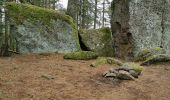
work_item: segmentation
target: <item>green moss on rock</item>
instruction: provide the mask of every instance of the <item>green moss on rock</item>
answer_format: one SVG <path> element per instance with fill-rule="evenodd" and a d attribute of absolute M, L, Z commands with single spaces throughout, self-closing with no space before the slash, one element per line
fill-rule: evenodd
<path fill-rule="evenodd" d="M 62 20 L 70 24 L 73 24 L 73 19 L 71 17 L 64 14 L 62 14 L 57 11 L 50 9 L 43 8 L 27 4 L 18 4 L 14 2 L 7 2 L 6 5 L 6 7 L 8 11 L 9 16 L 14 19 L 15 22 L 19 24 L 23 22 L 24 20 L 29 19 L 31 21 L 36 22 L 38 20 L 44 23 L 45 24 L 49 23 L 50 25 L 50 20 L 55 19 L 57 20 L 58 19 Z"/>
<path fill-rule="evenodd" d="M 81 38 L 81 40 L 80 41 L 86 46 L 88 50 L 98 53 L 101 56 L 107 56 L 111 57 L 114 56 L 114 51 L 112 45 L 112 34 L 110 30 L 110 28 L 102 28 L 100 29 L 91 29 L 87 30 L 83 29 L 79 30 L 79 34 Z"/>
<path fill-rule="evenodd" d="M 95 59 L 99 56 L 95 53 L 90 51 L 82 51 L 78 52 L 68 53 L 64 54 L 64 59 L 68 59 L 77 60 L 88 60 Z"/>
<path fill-rule="evenodd" d="M 147 65 L 156 64 L 160 64 L 166 62 L 168 62 L 169 64 L 170 60 L 170 55 L 164 54 L 157 54 L 159 55 L 154 55 L 145 60 L 141 65 Z"/>
<path fill-rule="evenodd" d="M 41 26 L 46 27 L 42 29 L 40 27 L 39 31 L 43 34 L 44 31 L 53 32 L 53 30 L 49 30 L 54 28 L 54 22 L 60 22 L 58 21 L 65 23 L 69 25 L 67 26 L 71 28 L 71 34 L 73 38 L 75 41 L 75 46 L 77 50 L 75 51 L 79 51 L 81 50 L 79 42 L 78 31 L 76 24 L 70 16 L 64 14 L 54 10 L 50 9 L 43 8 L 32 5 L 26 4 L 18 4 L 14 2 L 7 2 L 6 4 L 6 8 L 8 12 L 7 15 L 8 15 L 10 20 L 10 24 L 16 27 L 23 26 L 25 26 L 25 23 L 30 23 L 27 25 L 28 29 L 30 24 L 30 27 L 38 25 Z M 13 40 L 16 40 L 13 38 L 12 36 Z M 64 31 L 66 30 L 61 30 Z M 43 29 L 43 33 L 42 31 Z M 65 35 L 64 33 L 63 35 Z"/>
<path fill-rule="evenodd" d="M 94 67 L 100 66 L 106 64 L 117 66 L 120 66 L 124 64 L 121 62 L 121 61 L 114 58 L 108 57 L 100 57 L 94 61 L 94 62 L 89 66 Z"/>
<path fill-rule="evenodd" d="M 166 51 L 162 48 L 156 47 L 157 48 L 145 49 L 144 49 L 140 51 L 135 59 L 135 61 L 143 61 L 152 56 L 158 54 L 162 54 Z"/>
<path fill-rule="evenodd" d="M 138 64 L 131 62 L 132 63 L 127 63 L 123 64 L 123 67 L 126 67 L 131 68 L 138 73 L 141 74 L 144 69 L 143 68 L 143 67 Z"/>

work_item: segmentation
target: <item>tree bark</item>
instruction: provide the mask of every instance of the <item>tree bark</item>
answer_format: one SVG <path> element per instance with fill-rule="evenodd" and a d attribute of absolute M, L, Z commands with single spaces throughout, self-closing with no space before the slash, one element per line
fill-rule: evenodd
<path fill-rule="evenodd" d="M 94 16 L 95 14 L 94 23 L 94 29 L 96 29 L 97 17 L 97 11 L 98 13 L 97 8 L 98 2 L 99 1 L 95 0 L 95 12 Z"/>
<path fill-rule="evenodd" d="M 79 10 L 79 0 L 68 0 L 68 3 L 67 10 L 66 14 L 72 17 L 77 24 L 77 18 Z"/>

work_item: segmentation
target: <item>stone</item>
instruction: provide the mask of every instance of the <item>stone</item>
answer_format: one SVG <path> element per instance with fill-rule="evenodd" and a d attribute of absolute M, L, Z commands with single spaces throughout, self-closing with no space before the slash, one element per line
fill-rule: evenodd
<path fill-rule="evenodd" d="M 107 73 L 105 76 L 106 78 L 111 77 L 115 78 L 116 76 L 117 78 L 117 74 L 113 73 Z"/>
<path fill-rule="evenodd" d="M 121 61 L 116 59 L 112 57 L 99 57 L 93 62 L 92 63 L 90 66 L 93 67 L 95 67 L 107 64 L 114 66 L 120 66 L 124 64 L 121 62 Z"/>
<path fill-rule="evenodd" d="M 157 48 L 153 48 L 147 49 L 147 48 L 140 50 L 136 57 L 135 56 L 135 61 L 144 61 L 150 57 L 154 55 L 160 54 L 164 54 L 165 52 L 166 51 L 162 48 L 158 47 Z"/>
<path fill-rule="evenodd" d="M 122 61 L 119 60 L 111 57 L 108 57 L 107 59 L 107 63 L 113 65 L 114 64 L 120 66 L 124 65 L 123 64 Z"/>
<path fill-rule="evenodd" d="M 119 72 L 114 68 L 112 68 L 108 71 L 111 73 L 115 73 L 114 74 L 118 75 Z"/>
<path fill-rule="evenodd" d="M 47 79 L 47 80 L 51 80 L 55 78 L 54 77 L 50 75 L 44 74 L 40 77 Z"/>
<path fill-rule="evenodd" d="M 126 71 L 120 70 L 118 75 L 117 76 L 118 79 L 125 80 L 135 80 L 135 79 L 130 73 Z"/>
<path fill-rule="evenodd" d="M 133 77 L 138 78 L 140 74 L 137 72 L 133 70 L 129 70 L 129 72 Z"/>
<path fill-rule="evenodd" d="M 10 37 L 12 37 L 10 45 L 10 48 L 21 53 L 56 53 L 54 52 L 60 53 L 75 52 L 80 51 L 80 46 L 78 36 L 78 30 L 76 25 L 71 17 L 54 10 L 47 9 L 27 4 L 19 4 L 12 2 L 8 3 L 6 3 L 6 8 L 8 11 L 11 33 L 10 32 Z"/>
<path fill-rule="evenodd" d="M 166 63 L 170 63 L 170 55 L 164 54 L 157 54 L 159 55 L 155 55 L 150 57 L 140 64 L 142 65 L 146 65 L 157 64 Z"/>
<path fill-rule="evenodd" d="M 129 72 L 131 70 L 133 70 L 133 68 L 128 66 L 124 66 L 120 67 L 116 69 L 117 71 L 122 70 Z"/>
<path fill-rule="evenodd" d="M 164 49 L 166 54 L 170 54 L 170 12 L 170 1 L 168 0 L 113 0 L 111 10 L 112 8 L 112 17 L 111 21 L 112 27 L 113 41 L 113 45 L 115 49 L 115 56 L 127 59 L 133 59 L 138 53 L 141 50 L 145 48 L 149 49 L 151 48 L 160 47 Z"/>
<path fill-rule="evenodd" d="M 109 28 L 102 28 L 100 29 L 91 29 L 87 30 L 83 29 L 79 30 L 79 34 L 81 43 L 83 44 L 85 49 L 95 52 L 99 54 L 99 56 L 103 56 L 108 57 L 108 56 L 110 57 L 114 56 L 114 50 L 112 46 L 112 34 Z"/>
<path fill-rule="evenodd" d="M 129 63 L 131 62 L 123 64 L 119 69 L 118 67 L 118 70 L 122 70 L 130 72 L 128 71 L 133 70 L 140 75 L 144 69 L 143 68 L 143 67 L 138 64 L 134 63 Z"/>
<path fill-rule="evenodd" d="M 105 71 L 102 75 L 104 77 L 107 75 L 105 74 L 111 73 L 109 71 Z"/>

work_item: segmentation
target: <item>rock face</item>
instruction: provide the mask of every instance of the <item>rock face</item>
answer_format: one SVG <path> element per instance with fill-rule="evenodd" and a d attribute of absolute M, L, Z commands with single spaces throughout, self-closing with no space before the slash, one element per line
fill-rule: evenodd
<path fill-rule="evenodd" d="M 114 39 L 114 43 L 116 56 L 121 57 L 134 57 L 138 53 L 140 49 L 146 48 L 150 48 L 161 47 L 165 49 L 166 53 L 170 53 L 170 5 L 170 1 L 168 0 L 113 0 L 112 5 L 112 20 L 111 22 L 112 26 L 112 30 Z"/>
<path fill-rule="evenodd" d="M 112 46 L 112 36 L 111 32 L 109 28 L 102 28 L 100 29 L 96 29 L 84 30 L 80 30 L 79 33 L 80 37 L 80 41 L 81 41 L 85 48 L 86 49 L 97 53 L 101 56 L 113 56 L 114 54 L 114 50 Z"/>
<path fill-rule="evenodd" d="M 55 52 L 62 53 L 79 51 L 80 49 L 79 41 L 78 36 L 78 32 L 76 26 L 73 22 L 73 19 L 67 15 L 61 14 L 59 12 L 52 10 L 42 8 L 26 4 L 6 3 L 6 8 L 8 9 L 8 13 L 10 22 L 11 34 L 12 40 L 16 42 L 17 51 L 21 52 L 22 53 L 38 53 Z"/>

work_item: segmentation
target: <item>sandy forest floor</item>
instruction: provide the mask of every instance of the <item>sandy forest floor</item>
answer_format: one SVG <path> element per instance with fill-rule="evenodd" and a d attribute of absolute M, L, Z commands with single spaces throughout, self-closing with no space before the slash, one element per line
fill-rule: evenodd
<path fill-rule="evenodd" d="M 0 97 L 3 100 L 170 100 L 170 65 L 166 64 L 167 65 L 158 65 L 147 67 L 146 66 L 142 76 L 138 80 L 134 81 L 118 81 L 116 82 L 102 77 L 102 73 L 112 67 L 107 65 L 96 68 L 89 67 L 92 61 L 84 61 L 64 60 L 62 55 L 52 55 L 48 56 L 36 55 L 23 55 L 21 56 L 17 56 L 10 58 L 0 58 Z"/>

